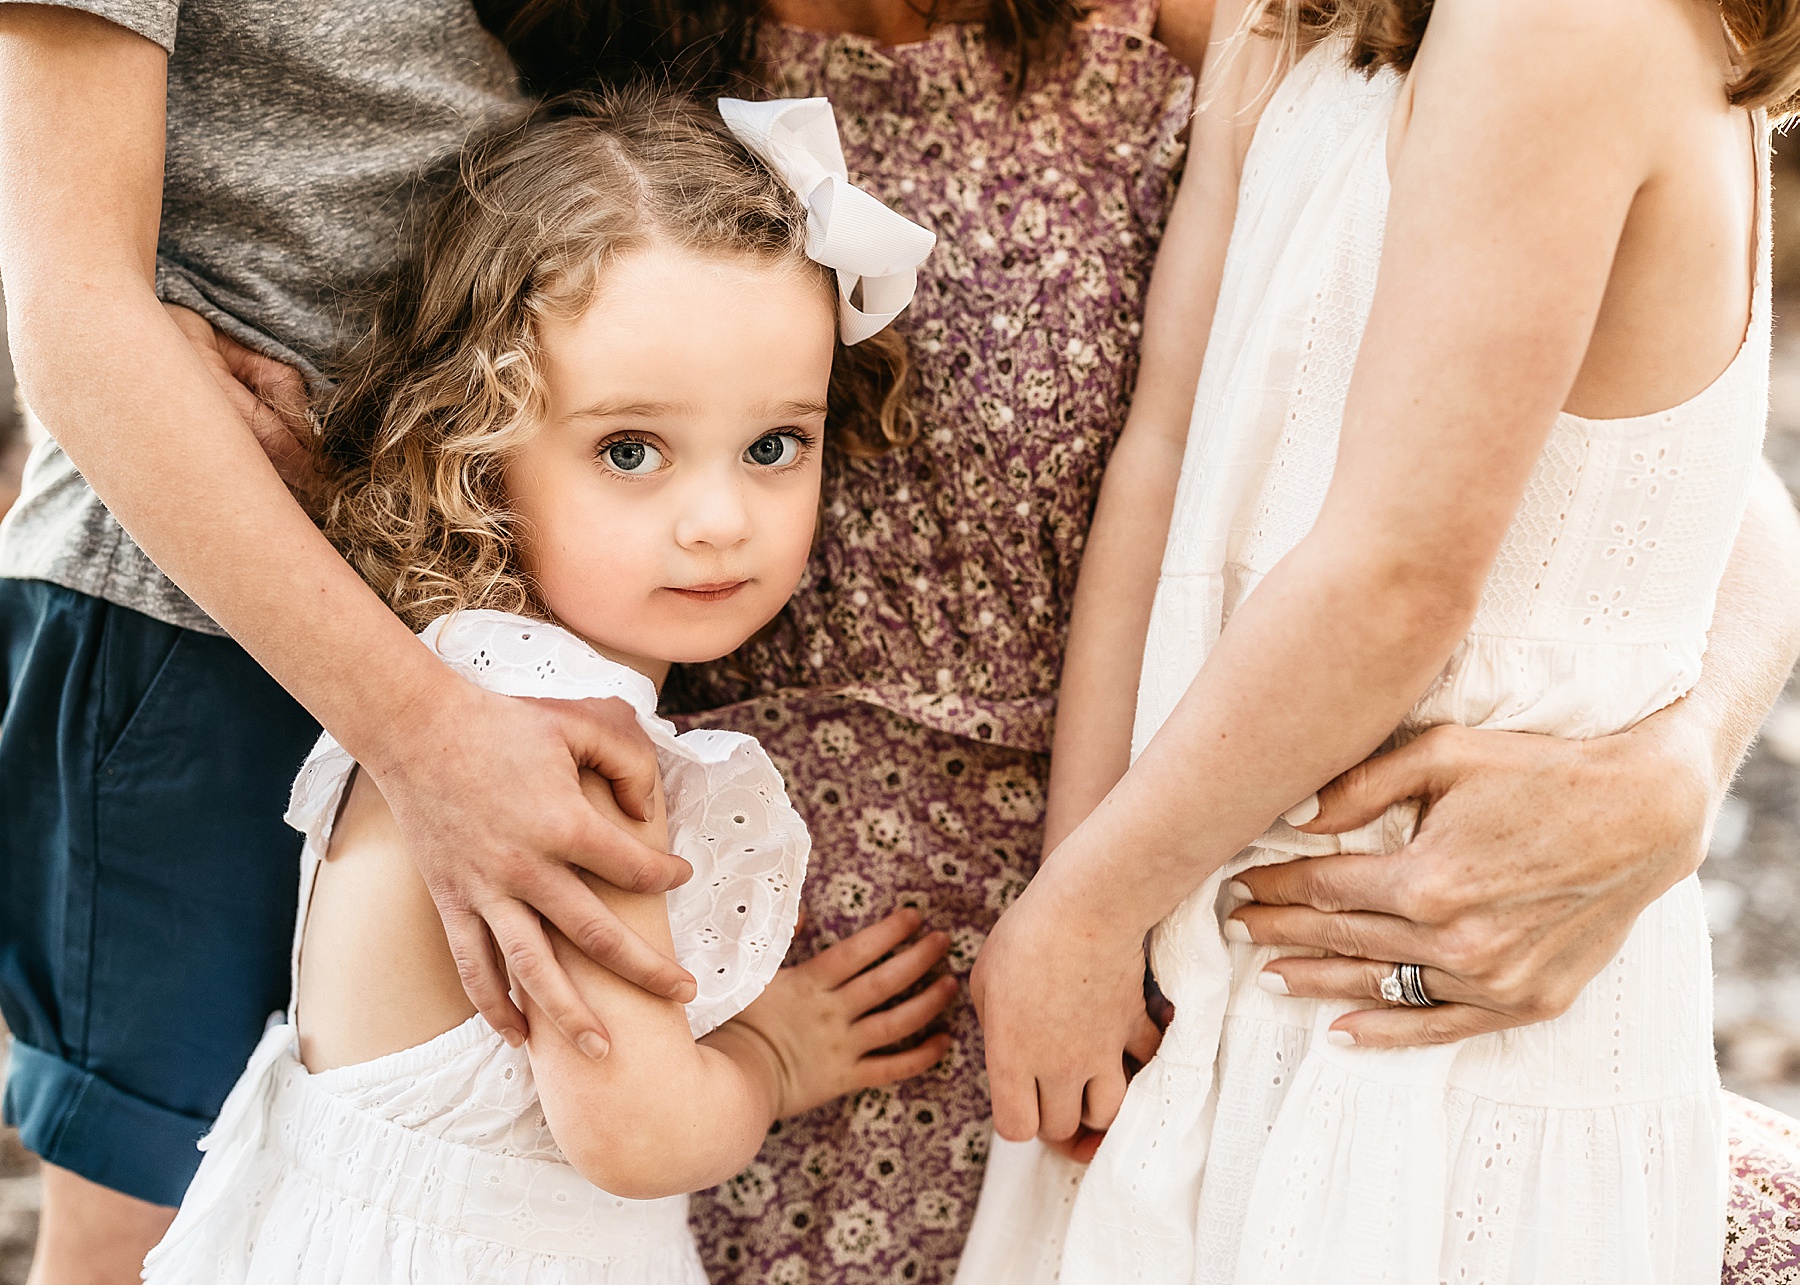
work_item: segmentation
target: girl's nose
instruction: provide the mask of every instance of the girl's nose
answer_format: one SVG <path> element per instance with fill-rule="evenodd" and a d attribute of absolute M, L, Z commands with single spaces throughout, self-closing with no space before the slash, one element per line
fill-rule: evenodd
<path fill-rule="evenodd" d="M 709 546 L 720 549 L 734 548 L 750 538 L 752 527 L 748 505 L 739 484 L 721 481 L 697 487 L 686 497 L 675 527 L 675 538 L 681 547 Z"/>

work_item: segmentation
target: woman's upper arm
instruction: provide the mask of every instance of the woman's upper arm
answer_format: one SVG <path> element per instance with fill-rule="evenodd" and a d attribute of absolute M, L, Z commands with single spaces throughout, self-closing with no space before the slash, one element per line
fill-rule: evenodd
<path fill-rule="evenodd" d="M 1386 551 L 1407 575 L 1430 575 L 1459 592 L 1477 592 L 1547 436 L 1579 372 L 1607 285 L 1617 244 L 1649 165 L 1643 134 L 1640 71 L 1616 65 L 1632 55 L 1615 0 L 1570 7 L 1561 0 L 1465 0 L 1439 6 L 1407 87 L 1414 97 L 1398 146 L 1390 148 L 1391 196 L 1378 281 L 1346 405 L 1337 469 L 1318 527 L 1319 537 Z"/>

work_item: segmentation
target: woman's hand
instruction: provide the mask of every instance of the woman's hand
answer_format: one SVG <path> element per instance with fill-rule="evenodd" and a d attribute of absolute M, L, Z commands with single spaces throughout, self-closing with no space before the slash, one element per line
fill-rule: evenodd
<path fill-rule="evenodd" d="M 920 926 L 919 912 L 906 908 L 841 941 L 802 964 L 783 969 L 752 1004 L 708 1039 L 710 1043 L 753 1040 L 770 1071 L 775 1090 L 777 1119 L 799 1114 L 848 1093 L 917 1076 L 938 1063 L 952 1046 L 950 1035 L 939 1033 L 909 1049 L 890 1053 L 878 1052 L 917 1033 L 952 1004 L 959 990 L 955 978 L 946 976 L 898 1003 L 892 1003 L 942 961 L 951 945 L 948 933 L 932 932 L 901 948 Z"/>
<path fill-rule="evenodd" d="M 1422 964 L 1426 992 L 1442 1006 L 1423 1009 L 1377 1007 L 1347 1014 L 1333 1025 L 1371 1048 L 1444 1042 L 1557 1017 L 1617 953 L 1643 909 L 1698 866 L 1704 855 L 1715 795 L 1715 754 L 1677 705 L 1618 735 L 1585 741 L 1442 726 L 1341 776 L 1320 794 L 1320 815 L 1302 828 L 1315 834 L 1347 831 L 1377 817 L 1391 802 L 1425 799 L 1426 813 L 1414 840 L 1394 854 L 1330 856 L 1247 870 L 1237 880 L 1254 900 L 1233 914 L 1258 944 L 1320 948 L 1332 957 L 1279 959 L 1265 968 L 1263 984 L 1297 996 L 1379 1001 L 1379 983 L 1397 961 Z"/>
<path fill-rule="evenodd" d="M 996 1132 L 1010 1141 L 1024 1141 L 1036 1135 L 1055 1146 L 1076 1138 L 1079 1130 L 1102 1131 L 1110 1126 L 1123 1100 L 1128 1078 L 1127 1053 L 1141 1063 L 1152 1057 L 1162 1035 L 1146 1015 L 1144 992 L 1145 961 L 1142 932 L 1120 927 L 1119 917 L 1093 913 L 1094 908 L 1070 904 L 1060 896 L 1052 860 L 1001 918 L 981 948 L 971 978 L 972 993 L 983 1028 Z M 1056 855 L 1067 860 L 1081 838 L 1075 835 Z"/>

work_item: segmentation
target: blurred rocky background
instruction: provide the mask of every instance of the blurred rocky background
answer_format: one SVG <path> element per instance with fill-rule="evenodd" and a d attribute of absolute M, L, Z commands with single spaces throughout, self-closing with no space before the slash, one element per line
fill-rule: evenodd
<path fill-rule="evenodd" d="M 1717 824 L 1711 851 L 1701 874 L 1715 942 L 1717 1047 L 1727 1087 L 1800 1117 L 1800 678 L 1798 674 L 1763 728 L 1763 734 Z M 1767 453 L 1795 496 L 1800 498 L 1800 217 L 1791 225 L 1780 218 L 1782 210 L 1800 210 L 1800 138 L 1777 147 L 1776 212 L 1777 327 Z M 10 1130 L 0 1129 L 0 1285 L 23 1285 L 37 1223 L 38 1187 L 34 1161 Z M 15 498 L 26 446 L 12 391 L 12 372 L 0 319 L 0 514 Z"/>

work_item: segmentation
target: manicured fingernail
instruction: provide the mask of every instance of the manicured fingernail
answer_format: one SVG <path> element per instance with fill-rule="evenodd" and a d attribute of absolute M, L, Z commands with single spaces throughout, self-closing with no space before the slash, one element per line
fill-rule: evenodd
<path fill-rule="evenodd" d="M 505 1027 L 500 1033 L 509 1046 L 515 1049 L 523 1047 L 526 1042 L 525 1034 L 515 1027 Z"/>
<path fill-rule="evenodd" d="M 1232 880 L 1227 885 L 1227 891 L 1234 897 L 1247 901 L 1254 901 L 1254 894 L 1248 885 L 1238 880 Z"/>
<path fill-rule="evenodd" d="M 1283 818 L 1288 824 L 1296 827 L 1304 825 L 1312 821 L 1320 814 L 1319 796 L 1315 793 L 1283 813 Z"/>
<path fill-rule="evenodd" d="M 1356 1044 L 1355 1037 L 1348 1031 L 1337 1029 L 1328 1030 L 1327 1039 L 1330 1044 L 1340 1047 L 1350 1047 Z"/>
<path fill-rule="evenodd" d="M 1278 995 L 1287 996 L 1291 993 L 1283 975 L 1277 972 L 1264 971 L 1257 974 L 1257 984 L 1266 991 Z"/>
<path fill-rule="evenodd" d="M 1240 920 L 1233 918 L 1227 918 L 1224 924 L 1223 933 L 1227 940 L 1239 943 L 1248 943 L 1252 941 L 1252 936 L 1247 926 Z"/>
<path fill-rule="evenodd" d="M 684 1004 L 692 1001 L 697 994 L 697 987 L 692 981 L 683 981 L 675 984 L 668 990 L 668 997 L 673 1001 Z"/>
<path fill-rule="evenodd" d="M 609 1049 L 607 1042 L 594 1032 L 587 1032 L 578 1037 L 577 1044 L 585 1054 L 596 1061 L 604 1059 Z"/>

